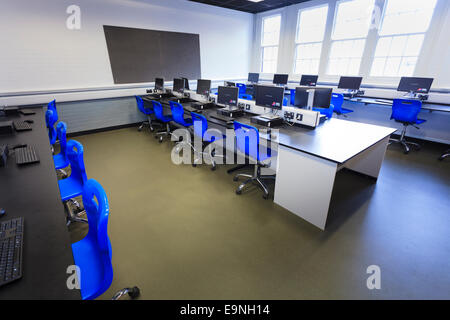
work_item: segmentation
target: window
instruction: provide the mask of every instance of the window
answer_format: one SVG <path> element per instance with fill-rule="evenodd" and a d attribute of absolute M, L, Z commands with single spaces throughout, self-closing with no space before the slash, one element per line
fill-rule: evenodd
<path fill-rule="evenodd" d="M 328 5 L 321 7 L 303 10 L 299 11 L 296 40 L 296 44 L 294 74 L 318 74 L 319 70 L 319 65 L 326 25 L 328 9 Z"/>
<path fill-rule="evenodd" d="M 429 27 L 436 3 L 436 0 L 429 0 L 425 1 L 417 0 L 386 0 L 387 2 L 381 26 L 378 32 L 379 36 L 370 75 L 373 76 L 385 76 L 389 77 L 404 76 L 412 76 L 421 50 L 426 33 Z"/>
<path fill-rule="evenodd" d="M 263 18 L 262 27 L 261 52 L 261 73 L 275 73 L 277 68 L 278 54 L 278 49 L 280 33 L 281 19 L 281 15 L 274 16 Z"/>
<path fill-rule="evenodd" d="M 338 2 L 333 31 L 331 39 L 332 40 L 330 49 L 327 73 L 331 75 L 358 75 L 367 37 L 371 23 L 374 4 L 374 0 L 342 0 Z"/>

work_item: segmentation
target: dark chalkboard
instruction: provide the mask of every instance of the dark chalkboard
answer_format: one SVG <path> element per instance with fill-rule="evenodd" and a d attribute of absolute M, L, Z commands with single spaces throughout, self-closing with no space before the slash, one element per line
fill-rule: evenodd
<path fill-rule="evenodd" d="M 200 49 L 199 34 L 194 34 L 162 31 L 110 26 L 104 26 L 104 30 L 111 66 L 115 84 L 153 82 L 155 78 L 162 77 L 167 81 L 180 77 L 185 77 L 189 79 L 201 79 Z"/>

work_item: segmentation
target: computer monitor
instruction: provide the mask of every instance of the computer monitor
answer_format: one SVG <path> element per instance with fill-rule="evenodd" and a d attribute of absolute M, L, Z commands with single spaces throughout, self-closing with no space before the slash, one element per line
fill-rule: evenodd
<path fill-rule="evenodd" d="M 432 78 L 407 77 L 402 77 L 398 86 L 397 91 L 402 91 L 416 93 L 425 93 L 425 94 L 429 92 L 434 79 Z"/>
<path fill-rule="evenodd" d="M 259 79 L 259 73 L 249 73 L 248 76 L 248 82 L 254 83 L 258 83 Z"/>
<path fill-rule="evenodd" d="M 268 107 L 275 109 L 282 109 L 283 102 L 284 96 L 284 88 L 280 87 L 272 86 L 258 86 L 256 91 L 255 104 L 259 106 Z"/>
<path fill-rule="evenodd" d="M 218 94 L 217 103 L 222 105 L 231 106 L 238 106 L 239 88 L 237 87 L 233 87 L 219 86 L 218 89 Z"/>
<path fill-rule="evenodd" d="M 297 87 L 295 93 L 294 105 L 298 107 L 308 107 L 309 93 L 310 90 L 314 90 L 314 95 L 312 105 L 312 107 L 319 108 L 329 108 L 330 106 L 332 94 L 332 88 L 319 88 Z"/>
<path fill-rule="evenodd" d="M 159 91 L 163 91 L 164 89 L 164 79 L 162 78 L 156 78 L 155 81 L 155 89 Z"/>
<path fill-rule="evenodd" d="M 273 84 L 284 85 L 286 85 L 288 82 L 288 74 L 275 74 L 273 80 Z"/>
<path fill-rule="evenodd" d="M 210 90 L 211 86 L 211 80 L 198 79 L 197 84 L 197 88 L 196 93 L 202 95 L 206 96 L 209 95 Z"/>
<path fill-rule="evenodd" d="M 187 78 L 183 77 L 181 78 L 184 82 L 184 89 L 189 90 L 190 90 L 189 84 L 189 80 Z"/>
<path fill-rule="evenodd" d="M 340 89 L 359 90 L 362 81 L 362 77 L 354 77 L 342 76 L 340 79 L 338 86 L 339 90 Z"/>
<path fill-rule="evenodd" d="M 184 89 L 184 80 L 180 78 L 175 78 L 173 81 L 173 91 L 176 92 L 182 93 Z"/>
<path fill-rule="evenodd" d="M 300 85 L 303 86 L 314 86 L 314 88 L 317 84 L 318 79 L 318 75 L 302 75 L 300 82 Z"/>

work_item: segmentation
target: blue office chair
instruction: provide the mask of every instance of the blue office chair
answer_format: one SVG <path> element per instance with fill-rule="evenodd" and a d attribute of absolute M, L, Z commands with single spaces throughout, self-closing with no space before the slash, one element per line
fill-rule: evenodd
<path fill-rule="evenodd" d="M 259 130 L 255 127 L 234 121 L 234 127 L 236 138 L 237 149 L 249 158 L 250 162 L 254 162 L 254 171 L 253 175 L 243 174 L 238 174 L 234 177 L 234 181 L 238 181 L 239 177 L 244 177 L 248 179 L 240 185 L 236 191 L 236 194 L 240 195 L 243 189 L 247 184 L 256 182 L 260 186 L 264 193 L 263 198 L 268 200 L 269 194 L 267 186 L 263 183 L 262 179 L 273 179 L 275 176 L 261 176 L 261 167 L 268 167 L 267 160 L 272 157 L 272 150 L 268 147 L 264 148 L 260 147 Z"/>
<path fill-rule="evenodd" d="M 169 103 L 171 108 L 172 116 L 174 122 L 187 128 L 193 125 L 193 120 L 190 118 L 185 118 L 184 115 L 184 110 L 183 106 L 179 103 L 174 101 L 170 101 Z"/>
<path fill-rule="evenodd" d="M 200 114 L 191 111 L 191 116 L 194 124 L 193 129 L 194 136 L 196 136 L 202 139 L 202 150 L 197 150 L 193 146 L 194 154 L 194 160 L 192 164 L 195 168 L 200 160 L 200 156 L 206 156 L 210 159 L 211 165 L 211 170 L 216 170 L 217 165 L 214 159 L 216 156 L 214 146 L 213 144 L 214 142 L 225 138 L 225 134 L 219 137 L 207 134 L 208 127 L 208 123 L 206 117 Z M 207 147 L 209 152 L 203 152 Z M 221 154 L 220 157 L 224 157 Z"/>
<path fill-rule="evenodd" d="M 49 141 L 53 152 L 53 146 L 55 145 L 57 137 L 57 133 L 55 127 L 55 123 L 56 121 L 54 116 L 54 112 L 50 109 L 48 109 L 45 114 L 46 126 L 48 130 Z"/>
<path fill-rule="evenodd" d="M 47 108 L 47 110 L 52 110 L 53 112 L 54 120 L 55 124 L 58 120 L 58 114 L 56 106 L 56 100 L 52 100 L 52 101 L 48 103 Z"/>
<path fill-rule="evenodd" d="M 161 131 L 156 133 L 155 137 L 158 138 L 159 136 L 159 140 L 160 144 L 162 142 L 164 137 L 168 137 L 171 133 L 170 132 L 170 127 L 169 123 L 173 120 L 172 116 L 168 116 L 164 115 L 163 108 L 160 102 L 152 100 L 153 108 L 153 110 L 155 114 L 156 119 L 166 125 L 166 130 Z"/>
<path fill-rule="evenodd" d="M 70 203 L 74 205 L 80 210 L 80 204 L 74 199 L 82 194 L 87 178 L 83 157 L 83 146 L 78 142 L 74 140 L 69 140 L 67 143 L 67 155 L 71 168 L 71 173 L 69 177 L 58 181 L 60 191 L 61 199 L 65 204 Z M 68 209 L 68 219 L 67 223 L 69 224 L 74 221 L 81 222 L 86 222 L 86 220 L 78 217 L 80 212 L 74 214 L 69 206 Z"/>
<path fill-rule="evenodd" d="M 146 115 L 148 120 L 143 122 L 142 123 L 138 128 L 139 131 L 141 131 L 145 125 L 148 125 L 152 133 L 154 130 L 152 123 L 151 115 L 154 114 L 154 111 L 150 108 L 145 107 L 143 99 L 139 96 L 135 96 L 137 104 L 139 111 Z"/>
<path fill-rule="evenodd" d="M 237 83 L 235 84 L 239 89 L 239 97 L 241 97 L 241 95 L 246 94 L 247 90 L 246 84 L 241 83 Z"/>
<path fill-rule="evenodd" d="M 296 90 L 294 89 L 290 89 L 290 103 L 293 107 L 295 104 L 295 94 Z"/>
<path fill-rule="evenodd" d="M 83 300 L 89 300 L 94 299 L 102 294 L 110 287 L 113 277 L 113 270 L 111 261 L 112 255 L 112 251 L 107 229 L 109 214 L 109 209 L 108 200 L 105 191 L 97 181 L 90 179 L 84 183 L 82 194 L 82 198 L 85 210 L 88 218 L 89 230 L 86 237 L 72 245 L 73 256 L 75 263 L 80 269 L 80 281 L 81 295 Z"/>
<path fill-rule="evenodd" d="M 342 94 L 334 93 L 333 92 L 331 100 L 331 104 L 333 107 L 333 112 L 334 112 L 339 115 L 344 115 L 342 116 L 347 117 L 347 114 L 353 112 L 353 110 L 347 109 L 342 107 L 344 101 L 344 97 Z"/>
<path fill-rule="evenodd" d="M 241 96 L 240 94 L 240 99 L 249 100 L 253 100 L 253 99 L 252 95 L 248 94 L 242 94 Z"/>
<path fill-rule="evenodd" d="M 412 142 L 406 141 L 405 137 L 406 131 L 408 126 L 411 125 L 418 129 L 419 129 L 418 125 L 426 122 L 426 120 L 417 118 L 422 106 L 422 102 L 419 100 L 393 99 L 392 112 L 390 119 L 394 119 L 395 121 L 403 124 L 403 128 L 399 139 L 390 139 L 390 144 L 395 143 L 399 143 L 403 146 L 405 155 L 410 151 L 409 145 L 413 145 L 416 149 L 420 149 L 420 145 L 416 143 Z"/>
<path fill-rule="evenodd" d="M 66 123 L 62 122 L 59 122 L 56 129 L 57 133 L 57 136 L 60 142 L 60 153 L 56 155 L 53 156 L 54 166 L 55 164 L 55 169 L 58 170 L 63 173 L 64 176 L 67 177 L 67 174 L 63 169 L 69 166 L 70 164 L 69 160 L 67 156 L 67 139 L 66 137 L 67 127 Z"/>

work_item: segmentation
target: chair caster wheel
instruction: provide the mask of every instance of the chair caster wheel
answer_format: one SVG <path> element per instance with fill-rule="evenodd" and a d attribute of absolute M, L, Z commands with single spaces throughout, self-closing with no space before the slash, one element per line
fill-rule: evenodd
<path fill-rule="evenodd" d="M 142 128 L 138 128 L 138 131 L 141 132 L 142 130 Z"/>
<path fill-rule="evenodd" d="M 152 132 L 156 131 L 155 130 L 155 129 L 151 127 L 150 130 Z"/>
<path fill-rule="evenodd" d="M 159 143 L 162 143 L 163 142 L 163 138 L 161 136 L 159 139 Z"/>
<path fill-rule="evenodd" d="M 193 163 L 192 166 L 192 167 L 196 168 L 194 167 L 197 167 L 197 164 Z"/>
<path fill-rule="evenodd" d="M 238 181 L 238 177 L 233 177 L 233 181 L 237 182 Z"/>
<path fill-rule="evenodd" d="M 215 166 L 211 167 L 211 171 L 215 171 L 217 168 L 218 167 Z"/>
<path fill-rule="evenodd" d="M 404 151 L 405 156 L 407 154 L 409 154 L 409 151 Z"/>
<path fill-rule="evenodd" d="M 264 194 L 263 197 L 263 199 L 267 200 L 269 197 L 269 195 Z"/>
<path fill-rule="evenodd" d="M 242 191 L 240 190 L 236 190 L 236 194 L 239 195 L 243 194 L 242 193 Z"/>
<path fill-rule="evenodd" d="M 133 287 L 130 291 L 129 289 L 128 295 L 129 295 L 131 299 L 135 299 L 140 296 L 140 289 L 137 287 Z"/>

